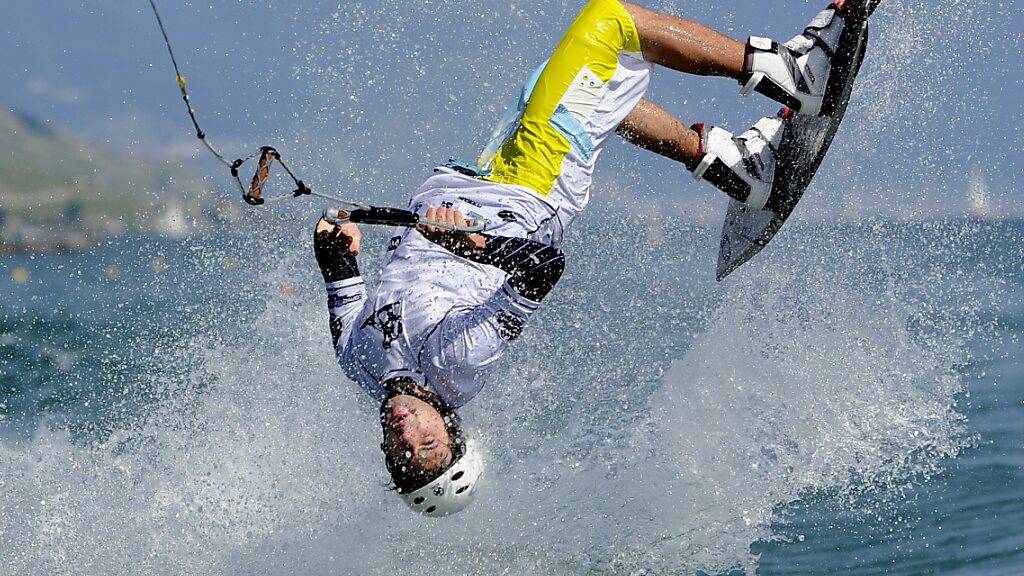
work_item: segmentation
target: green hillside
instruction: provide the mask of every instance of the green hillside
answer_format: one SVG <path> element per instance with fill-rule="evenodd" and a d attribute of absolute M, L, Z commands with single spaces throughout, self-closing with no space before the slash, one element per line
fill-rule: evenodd
<path fill-rule="evenodd" d="M 127 154 L 120 154 L 93 146 L 71 134 L 53 129 L 31 118 L 0 108 L 0 206 L 7 215 L 35 223 L 43 223 L 58 217 L 73 206 L 85 220 L 116 219 L 130 227 L 145 219 L 147 210 L 161 207 L 172 199 L 194 202 L 202 198 L 203 182 L 196 174 L 177 165 L 154 165 Z"/>

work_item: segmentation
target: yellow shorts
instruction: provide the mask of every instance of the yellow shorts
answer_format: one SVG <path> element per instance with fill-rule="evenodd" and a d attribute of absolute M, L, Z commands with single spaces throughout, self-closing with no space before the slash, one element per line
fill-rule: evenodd
<path fill-rule="evenodd" d="M 618 0 L 590 0 L 569 28 L 532 86 L 527 88 L 523 95 L 528 98 L 517 128 L 502 143 L 491 163 L 490 181 L 525 187 L 553 201 L 581 211 L 589 199 L 590 179 L 596 159 L 605 140 L 625 118 L 646 92 L 652 65 L 643 60 L 638 32 L 631 16 Z"/>

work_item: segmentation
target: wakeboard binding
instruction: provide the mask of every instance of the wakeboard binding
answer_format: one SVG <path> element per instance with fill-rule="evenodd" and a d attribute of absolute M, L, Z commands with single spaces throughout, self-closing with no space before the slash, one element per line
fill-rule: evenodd
<path fill-rule="evenodd" d="M 720 189 L 732 198 L 747 205 L 756 210 L 766 210 L 770 204 L 776 169 L 776 152 L 783 136 L 783 119 L 767 117 L 761 119 L 750 129 L 737 136 L 720 127 L 706 127 L 702 124 L 696 124 L 692 128 L 700 137 L 700 153 L 702 160 L 693 171 L 695 180 L 704 180 Z"/>
<path fill-rule="evenodd" d="M 835 2 L 815 16 L 802 33 L 781 44 L 768 38 L 753 36 L 747 42 L 741 93 L 745 97 L 756 91 L 782 104 L 795 112 L 806 115 L 830 115 L 824 109 L 824 98 L 846 20 L 845 11 L 849 2 L 844 1 Z"/>

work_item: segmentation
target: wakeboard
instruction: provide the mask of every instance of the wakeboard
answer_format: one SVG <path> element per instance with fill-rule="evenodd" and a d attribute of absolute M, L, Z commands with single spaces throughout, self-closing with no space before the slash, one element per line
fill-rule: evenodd
<path fill-rule="evenodd" d="M 855 81 L 866 53 L 869 33 L 868 21 L 881 0 L 846 0 L 844 10 L 845 25 L 840 37 L 820 115 L 814 116 L 791 114 L 785 115 L 783 136 L 777 152 L 777 168 L 771 196 L 772 210 L 755 210 L 734 199 L 730 201 L 723 228 L 716 278 L 722 280 L 757 254 L 768 245 L 789 217 L 807 189 L 828 151 L 845 115 Z"/>

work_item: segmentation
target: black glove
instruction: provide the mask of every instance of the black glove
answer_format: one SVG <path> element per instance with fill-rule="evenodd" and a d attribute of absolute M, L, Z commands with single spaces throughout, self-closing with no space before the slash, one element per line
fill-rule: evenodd
<path fill-rule="evenodd" d="M 359 276 L 360 274 L 355 256 L 349 251 L 351 244 L 351 239 L 341 233 L 340 227 L 336 227 L 332 230 L 314 231 L 314 253 L 325 282 L 330 283 L 345 280 Z"/>

